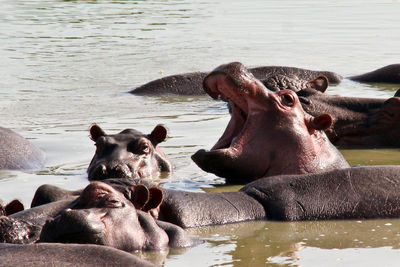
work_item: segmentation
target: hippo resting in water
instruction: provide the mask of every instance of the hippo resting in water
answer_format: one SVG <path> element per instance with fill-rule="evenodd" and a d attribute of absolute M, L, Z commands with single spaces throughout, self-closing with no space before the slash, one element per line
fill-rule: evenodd
<path fill-rule="evenodd" d="M 252 220 L 269 220 L 290 221 L 313 220 L 350 219 L 394 218 L 400 217 L 400 166 L 371 166 L 369 167 L 354 167 L 313 174 L 295 175 L 281 175 L 263 178 L 246 185 L 237 192 L 209 193 L 198 193 L 167 189 L 162 189 L 164 197 L 161 205 L 152 212 L 152 216 L 160 220 L 180 226 L 184 228 L 231 223 Z M 80 221 L 83 216 L 88 217 L 85 221 L 94 226 L 74 227 L 78 229 L 94 229 L 98 224 L 96 215 L 92 221 L 90 213 L 81 212 L 79 216 L 69 215 L 61 221 L 68 222 L 75 226 L 74 220 Z M 104 180 L 117 189 L 126 193 L 136 181 L 117 179 Z M 68 227 L 59 226 L 56 231 L 47 231 L 50 236 L 67 239 L 71 232 L 66 230 Z M 77 234 L 70 238 L 75 238 L 76 242 Z M 108 188 L 105 192 L 112 192 Z M 79 234 L 83 238 L 86 234 Z M 141 240 L 141 235 L 136 236 Z M 42 236 L 47 234 L 42 232 Z"/>
<path fill-rule="evenodd" d="M 164 154 L 157 146 L 161 142 L 165 140 L 167 136 L 167 129 L 161 125 L 157 125 L 150 134 L 145 134 L 133 129 L 126 129 L 117 134 L 111 135 L 107 135 L 98 125 L 94 124 L 89 129 L 91 139 L 95 142 L 96 150 L 94 157 L 91 161 L 87 171 L 89 180 L 100 180 L 112 177 L 133 178 L 150 178 L 155 177 L 162 172 L 171 172 L 173 168 L 171 163 Z"/>
<path fill-rule="evenodd" d="M 284 85 L 288 87 L 302 89 L 306 82 L 313 79 L 319 75 L 325 75 L 331 83 L 338 83 L 342 80 L 341 76 L 333 72 L 325 71 L 316 71 L 292 67 L 274 66 L 266 66 L 262 67 L 250 68 L 249 70 L 256 78 L 272 87 L 280 86 Z M 169 76 L 149 82 L 130 91 L 130 93 L 137 95 L 157 95 L 166 94 L 189 95 L 204 95 L 204 91 L 202 87 L 202 83 L 204 79 L 208 74 L 207 72 L 195 72 L 193 73 L 189 73 Z"/>
<path fill-rule="evenodd" d="M 312 80 L 316 77 L 322 74 L 328 78 L 330 83 L 340 83 L 342 79 L 341 75 L 328 71 L 316 71 L 292 67 L 274 66 L 266 66 L 262 67 L 250 68 L 249 71 L 267 87 L 272 90 L 278 85 L 284 85 L 294 88 L 301 89 L 302 82 Z M 202 81 L 209 74 L 206 72 L 194 72 L 169 76 L 158 79 L 137 87 L 130 91 L 132 94 L 141 95 L 154 95 L 167 94 L 190 95 L 203 95 Z M 349 77 L 347 79 L 363 82 L 388 83 L 400 84 L 400 64 L 392 64 L 365 74 Z"/>
<path fill-rule="evenodd" d="M 215 68 L 204 80 L 204 90 L 215 99 L 221 99 L 229 103 L 231 110 L 231 119 L 224 133 L 210 151 L 199 150 L 191 157 L 197 165 L 204 170 L 226 178 L 228 183 L 243 183 L 263 177 L 281 174 L 299 174 L 320 172 L 329 170 L 350 167 L 339 151 L 330 143 L 323 130 L 329 129 L 333 123 L 330 114 L 319 114 L 314 117 L 304 112 L 295 91 L 287 90 L 273 92 L 269 90 L 258 80 L 240 63 L 235 62 Z"/>
<path fill-rule="evenodd" d="M 44 165 L 45 160 L 44 153 L 24 138 L 18 134 L 11 130 L 6 128 L 0 127 L 0 169 L 17 170 L 34 170 L 41 169 Z"/>
<path fill-rule="evenodd" d="M 303 108 L 307 113 L 315 116 L 322 113 L 329 113 L 333 118 L 334 122 L 332 127 L 326 130 L 327 135 L 332 143 L 337 146 L 349 148 L 359 147 L 366 148 L 389 147 L 400 147 L 400 99 L 397 92 L 395 96 L 388 99 L 345 97 L 325 94 L 318 90 L 307 88 L 297 92 L 298 96 Z"/>
<path fill-rule="evenodd" d="M 76 191 L 72 192 L 66 191 L 62 194 L 58 194 L 63 189 L 57 189 L 57 195 L 61 200 L 45 204 L 7 216 L 0 216 L 0 242 L 26 244 L 37 242 L 78 243 L 87 243 L 105 245 L 130 252 L 138 250 L 160 250 L 170 248 L 181 248 L 191 246 L 199 242 L 186 235 L 182 228 L 167 222 L 156 220 L 152 217 L 157 217 L 159 207 L 163 200 L 163 192 L 160 188 L 147 187 L 141 184 L 136 184 L 132 181 L 130 185 L 123 188 L 116 186 L 120 191 L 116 190 L 111 186 L 101 182 L 93 182 L 89 185 L 76 197 Z"/>
<path fill-rule="evenodd" d="M 55 244 L 42 243 L 38 244 L 21 245 L 13 244 L 0 244 L 0 266 L 47 266 L 51 267 L 58 266 L 91 266 L 95 267 L 102 266 L 125 266 L 150 267 L 154 265 L 139 258 L 129 253 L 109 247 L 96 245 L 78 244 Z"/>

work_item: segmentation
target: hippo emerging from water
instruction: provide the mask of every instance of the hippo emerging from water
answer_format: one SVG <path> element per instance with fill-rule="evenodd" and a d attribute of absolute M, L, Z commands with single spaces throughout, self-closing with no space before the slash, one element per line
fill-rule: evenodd
<path fill-rule="evenodd" d="M 41 243 L 39 244 L 20 245 L 14 244 L 0 244 L 0 266 L 39 266 L 43 267 L 66 266 L 72 266 L 87 267 L 91 266 L 95 267 L 102 266 L 124 266 L 147 267 L 156 267 L 151 263 L 143 260 L 129 253 L 109 247 L 96 245 L 80 244 L 67 244 Z"/>
<path fill-rule="evenodd" d="M 157 125 L 150 134 L 145 134 L 133 129 L 126 129 L 117 134 L 111 135 L 107 135 L 98 125 L 94 124 L 89 129 L 91 139 L 95 142 L 96 148 L 95 154 L 87 170 L 89 180 L 100 180 L 113 177 L 126 178 L 148 178 L 159 175 L 162 172 L 171 172 L 173 168 L 171 163 L 164 154 L 157 146 L 161 142 L 165 140 L 167 136 L 167 129 L 161 125 Z"/>
<path fill-rule="evenodd" d="M 162 203 L 152 215 L 160 220 L 174 224 L 185 228 L 229 223 L 253 220 L 274 220 L 289 221 L 312 220 L 351 219 L 393 218 L 400 218 L 400 166 L 370 166 L 368 167 L 354 167 L 313 174 L 293 175 L 281 175 L 263 178 L 257 180 L 246 185 L 237 192 L 207 193 L 200 193 L 166 189 L 161 189 L 164 197 Z M 124 192 L 125 197 L 130 198 L 126 193 L 135 184 L 134 180 L 109 179 L 104 181 L 118 190 Z M 98 216 L 92 217 L 87 213 L 87 223 L 91 224 L 78 229 L 90 229 L 95 227 L 104 228 L 98 222 Z M 80 221 L 80 216 L 68 216 L 73 220 Z M 94 229 L 88 235 L 95 235 L 98 231 Z M 67 232 L 65 227 L 60 226 L 61 232 Z M 69 192 L 65 190 L 65 195 Z M 116 229 L 113 225 L 112 229 Z M 50 235 L 58 235 L 54 233 Z"/>
<path fill-rule="evenodd" d="M 163 191 L 158 188 L 145 186 L 136 181 L 123 188 L 117 186 L 123 193 L 102 182 L 93 182 L 82 191 L 78 198 L 74 197 L 76 192 L 65 191 L 57 196 L 61 198 L 57 201 L 45 204 L 8 216 L 0 216 L 0 242 L 27 244 L 38 242 L 75 243 L 105 245 L 131 252 L 138 250 L 158 250 L 170 248 L 181 248 L 196 245 L 198 241 L 187 236 L 182 228 L 172 224 L 154 219 L 158 214 L 159 207 L 163 201 Z M 58 193 L 64 190 L 57 189 Z"/>
<path fill-rule="evenodd" d="M 0 169 L 17 170 L 37 170 L 43 168 L 45 160 L 45 157 L 43 152 L 24 138 L 18 134 L 11 130 L 6 128 L 0 127 Z"/>
<path fill-rule="evenodd" d="M 268 88 L 272 91 L 278 85 L 282 85 L 290 87 L 289 89 L 299 90 L 304 82 L 312 80 L 320 75 L 324 75 L 328 78 L 330 83 L 340 83 L 343 78 L 338 74 L 328 71 L 317 71 L 299 68 L 282 66 L 265 66 L 263 67 L 250 68 L 249 71 Z M 136 95 L 162 95 L 166 94 L 189 95 L 204 95 L 202 84 L 203 79 L 209 74 L 205 72 L 195 72 L 168 76 L 150 82 L 133 89 L 129 92 Z M 376 70 L 360 75 L 348 77 L 348 79 L 361 82 L 384 83 L 389 83 L 400 84 L 400 64 L 392 64 Z"/>
<path fill-rule="evenodd" d="M 287 90 L 273 92 L 269 90 L 258 80 L 240 63 L 234 62 L 217 68 L 206 77 L 203 84 L 206 92 L 215 99 L 221 99 L 228 102 L 231 108 L 231 119 L 223 135 L 210 151 L 200 150 L 191 157 L 195 163 L 204 170 L 226 178 L 227 182 L 240 183 L 251 181 L 262 177 L 283 174 L 298 174 L 320 172 L 334 169 L 350 167 L 338 150 L 331 144 L 323 131 L 329 129 L 333 123 L 330 114 L 322 114 L 314 117 L 304 112 L 295 91 Z"/>
<path fill-rule="evenodd" d="M 262 67 L 250 68 L 249 71 L 258 79 L 266 85 L 269 89 L 274 90 L 277 86 L 286 87 L 286 89 L 292 89 L 299 90 L 303 88 L 308 81 L 312 80 L 319 75 L 325 75 L 331 83 L 338 83 L 342 80 L 341 76 L 333 72 L 327 71 L 317 71 L 293 67 L 277 66 L 266 66 Z M 169 76 L 149 82 L 130 91 L 130 93 L 137 95 L 159 95 L 166 94 L 189 95 L 204 95 L 205 93 L 202 86 L 203 79 L 209 74 L 206 72 L 194 72 L 192 73 L 188 73 Z"/>
<path fill-rule="evenodd" d="M 311 88 L 299 90 L 297 93 L 303 108 L 306 112 L 314 116 L 325 112 L 330 114 L 334 118 L 334 123 L 331 128 L 326 130 L 327 135 L 332 143 L 337 146 L 349 148 L 358 147 L 367 148 L 390 147 L 400 147 L 400 97 L 396 96 L 388 99 L 370 98 L 346 97 L 326 94 Z"/>

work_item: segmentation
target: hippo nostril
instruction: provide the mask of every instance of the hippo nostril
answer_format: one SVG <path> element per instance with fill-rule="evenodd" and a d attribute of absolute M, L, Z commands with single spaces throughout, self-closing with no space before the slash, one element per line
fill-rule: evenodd
<path fill-rule="evenodd" d="M 100 164 L 97 168 L 97 172 L 101 174 L 106 174 L 107 170 L 107 168 L 104 164 Z"/>
<path fill-rule="evenodd" d="M 115 175 L 123 177 L 130 177 L 132 176 L 132 172 L 129 167 L 128 165 L 124 164 L 119 164 L 121 165 L 117 165 L 114 169 L 113 167 L 113 173 L 114 171 Z"/>

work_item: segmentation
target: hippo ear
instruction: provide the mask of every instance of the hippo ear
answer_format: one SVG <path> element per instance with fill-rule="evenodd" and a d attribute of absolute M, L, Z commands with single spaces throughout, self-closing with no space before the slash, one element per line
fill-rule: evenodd
<path fill-rule="evenodd" d="M 107 134 L 95 123 L 90 126 L 89 131 L 91 140 L 96 141 L 99 137 L 104 136 Z"/>
<path fill-rule="evenodd" d="M 149 189 L 150 193 L 150 197 L 148 202 L 143 209 L 143 211 L 147 211 L 146 212 L 159 208 L 159 207 L 162 203 L 164 199 L 163 191 L 159 188 L 155 187 L 153 187 Z"/>
<path fill-rule="evenodd" d="M 148 137 L 150 137 L 149 138 L 153 144 L 155 146 L 160 143 L 164 141 L 166 139 L 167 135 L 167 131 L 166 127 L 160 124 L 156 126 Z"/>
<path fill-rule="evenodd" d="M 150 193 L 147 187 L 144 185 L 143 185 L 140 184 L 133 187 L 133 196 L 131 200 L 136 209 L 137 209 L 141 210 L 146 204 L 149 201 Z"/>
<path fill-rule="evenodd" d="M 329 129 L 332 125 L 333 123 L 333 119 L 331 115 L 327 113 L 320 115 L 311 119 L 309 122 L 308 126 L 309 130 L 325 130 Z"/>
<path fill-rule="evenodd" d="M 313 88 L 323 93 L 325 92 L 329 85 L 329 81 L 327 77 L 324 75 L 319 75 L 318 77 L 313 80 L 309 81 L 306 86 L 308 88 Z"/>
<path fill-rule="evenodd" d="M 18 200 L 14 200 L 12 201 L 6 205 L 5 210 L 6 215 L 10 215 L 18 212 L 24 210 L 24 205 Z"/>

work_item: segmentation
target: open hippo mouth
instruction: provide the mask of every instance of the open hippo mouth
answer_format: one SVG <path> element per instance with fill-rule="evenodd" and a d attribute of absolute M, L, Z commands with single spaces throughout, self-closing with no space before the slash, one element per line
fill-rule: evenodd
<path fill-rule="evenodd" d="M 262 147 L 266 140 L 260 140 L 258 136 L 261 127 L 265 126 L 266 100 L 275 106 L 280 105 L 276 98 L 280 95 L 272 95 L 241 63 L 236 62 L 220 66 L 212 72 L 204 79 L 203 86 L 205 91 L 214 99 L 220 99 L 229 103 L 231 114 L 231 119 L 223 134 L 210 151 L 202 150 L 197 151 L 192 157 L 193 161 L 201 168 L 205 171 L 213 173 L 219 176 L 239 181 L 240 178 L 255 179 L 261 177 L 268 172 L 269 165 Z M 284 97 L 282 101 L 293 101 L 293 99 L 284 99 L 289 96 Z"/>

